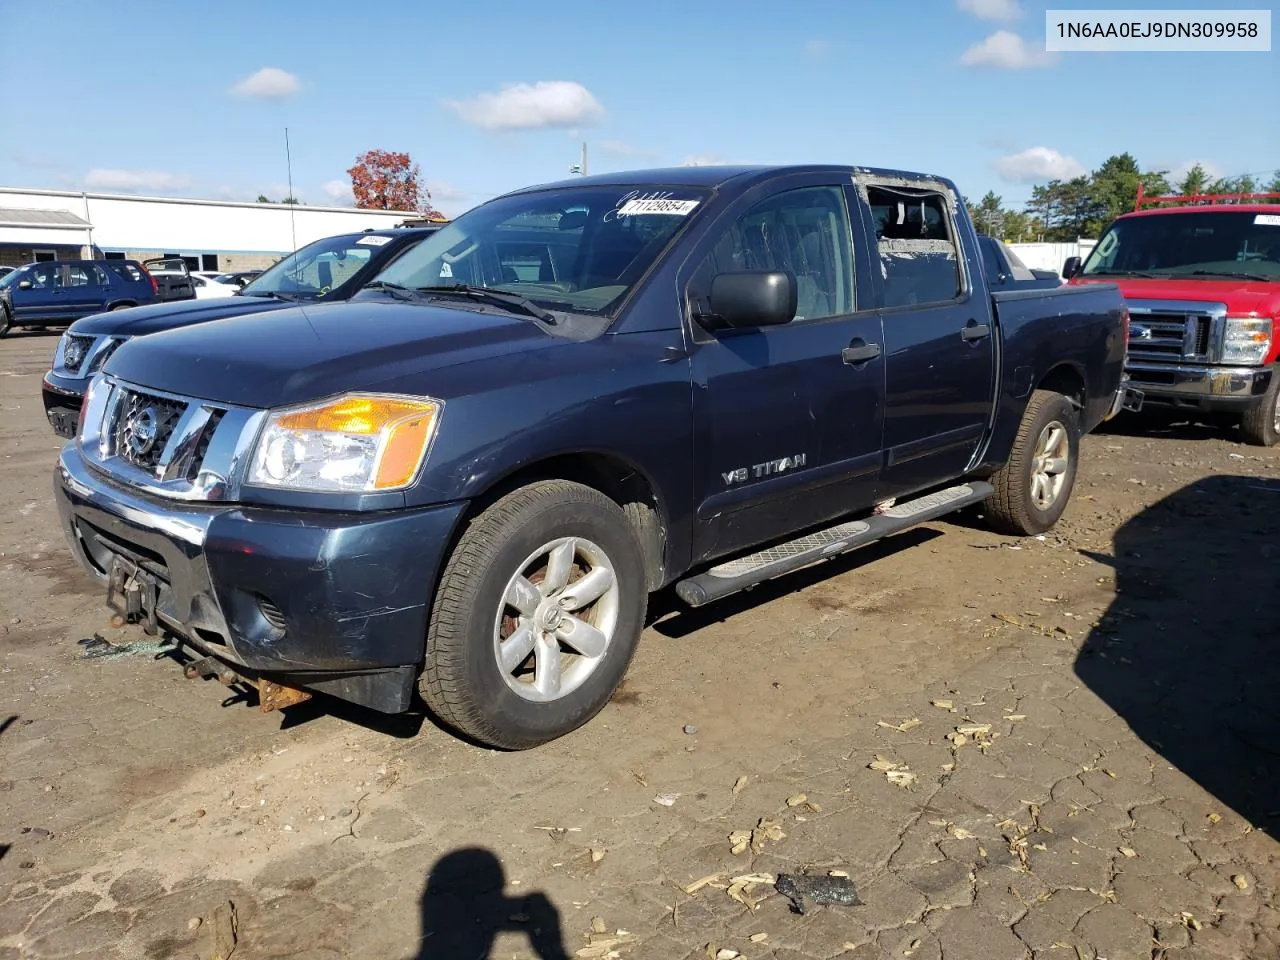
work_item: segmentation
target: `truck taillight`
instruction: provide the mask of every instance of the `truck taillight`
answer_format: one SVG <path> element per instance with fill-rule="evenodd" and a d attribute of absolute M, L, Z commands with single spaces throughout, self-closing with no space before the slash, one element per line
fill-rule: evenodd
<path fill-rule="evenodd" d="M 152 287 L 153 294 L 158 296 L 159 292 L 157 282 L 152 274 L 145 267 L 141 267 L 142 271 L 149 281 Z"/>

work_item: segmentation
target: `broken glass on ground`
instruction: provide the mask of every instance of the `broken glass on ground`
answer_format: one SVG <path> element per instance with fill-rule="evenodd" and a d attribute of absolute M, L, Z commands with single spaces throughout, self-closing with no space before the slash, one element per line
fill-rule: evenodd
<path fill-rule="evenodd" d="M 805 914 L 807 904 L 861 905 L 862 901 L 858 897 L 855 886 L 847 876 L 830 875 L 778 874 L 774 885 L 778 892 L 790 900 L 796 913 Z"/>

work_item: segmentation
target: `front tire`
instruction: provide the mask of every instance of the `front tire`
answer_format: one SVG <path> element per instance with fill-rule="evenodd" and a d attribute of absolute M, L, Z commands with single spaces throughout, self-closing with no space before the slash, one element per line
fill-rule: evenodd
<path fill-rule="evenodd" d="M 418 687 L 429 708 L 448 726 L 482 744 L 503 749 L 527 749 L 563 736 L 584 724 L 602 709 L 624 677 L 642 629 L 648 598 L 642 552 L 622 508 L 598 491 L 579 484 L 558 480 L 537 482 L 508 494 L 471 520 L 447 562 L 431 611 L 424 668 Z"/>
<path fill-rule="evenodd" d="M 1250 445 L 1268 447 L 1275 446 L 1280 440 L 1280 366 L 1272 372 L 1270 384 L 1260 403 L 1247 411 L 1241 419 L 1240 426 L 1242 439 Z"/>
<path fill-rule="evenodd" d="M 4 337 L 9 333 L 12 328 L 12 318 L 8 308 L 5 306 L 0 306 L 0 338 Z"/>
<path fill-rule="evenodd" d="M 987 500 L 988 517 L 996 530 L 1016 535 L 1036 535 L 1050 529 L 1062 515 L 1072 491 L 1077 470 L 1080 433 L 1078 414 L 1067 397 L 1051 391 L 1036 390 L 1030 399 L 1005 466 L 991 478 L 996 493 Z"/>

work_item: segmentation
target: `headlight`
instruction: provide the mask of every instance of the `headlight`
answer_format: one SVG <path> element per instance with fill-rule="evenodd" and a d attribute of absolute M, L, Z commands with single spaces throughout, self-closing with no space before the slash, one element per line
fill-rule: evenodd
<path fill-rule="evenodd" d="M 1225 325 L 1221 362 L 1233 364 L 1259 364 L 1264 361 L 1270 348 L 1273 321 L 1268 318 L 1243 318 L 1227 317 Z"/>
<path fill-rule="evenodd" d="M 77 371 L 84 360 L 89 348 L 94 343 L 92 339 L 74 335 L 65 332 L 62 337 L 63 357 L 63 366 L 70 371 Z"/>
<path fill-rule="evenodd" d="M 253 485 L 320 492 L 366 492 L 401 489 L 413 481 L 435 435 L 443 404 L 435 400 L 371 394 L 353 394 L 316 404 L 273 411 L 258 440 L 252 457 L 248 482 Z"/>

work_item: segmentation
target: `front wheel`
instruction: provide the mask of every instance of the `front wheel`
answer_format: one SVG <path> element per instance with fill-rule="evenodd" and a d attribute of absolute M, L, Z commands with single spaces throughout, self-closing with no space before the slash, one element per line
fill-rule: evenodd
<path fill-rule="evenodd" d="M 1018 535 L 1035 535 L 1050 529 L 1061 516 L 1069 499 L 1076 477 L 1080 436 L 1079 419 L 1073 406 L 1066 396 L 1050 391 L 1036 390 L 1030 399 L 1005 466 L 990 479 L 996 492 L 987 502 L 988 515 L 994 527 L 1003 532 Z"/>
<path fill-rule="evenodd" d="M 0 305 L 0 339 L 8 334 L 12 327 L 12 318 L 7 306 Z"/>
<path fill-rule="evenodd" d="M 1280 366 L 1272 374 L 1270 384 L 1260 403 L 1250 409 L 1243 415 L 1240 425 L 1242 438 L 1251 445 L 1268 447 L 1275 446 L 1280 440 Z"/>
<path fill-rule="evenodd" d="M 480 743 L 504 749 L 527 749 L 564 735 L 586 723 L 603 708 L 625 674 L 644 623 L 647 595 L 642 551 L 620 506 L 594 489 L 566 481 L 542 481 L 514 491 L 471 520 L 448 561 L 434 601 L 428 629 L 426 657 L 419 688 L 427 705 L 443 722 Z"/>

